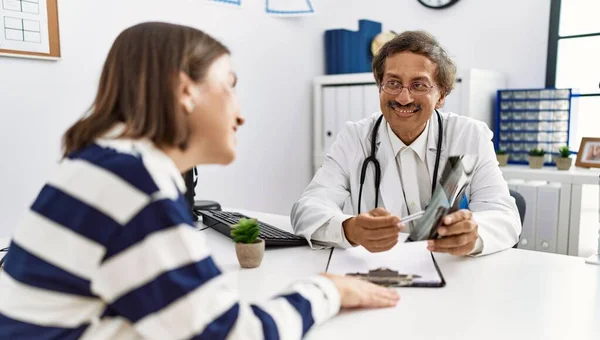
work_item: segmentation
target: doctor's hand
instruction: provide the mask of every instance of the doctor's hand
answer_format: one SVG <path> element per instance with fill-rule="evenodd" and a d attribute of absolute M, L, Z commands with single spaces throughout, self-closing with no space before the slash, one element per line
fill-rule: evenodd
<path fill-rule="evenodd" d="M 468 255 L 474 250 L 478 236 L 478 225 L 472 218 L 472 211 L 463 209 L 447 215 L 442 220 L 442 225 L 436 230 L 442 238 L 428 241 L 428 248 L 430 251 L 446 253 L 454 255 Z"/>
<path fill-rule="evenodd" d="M 391 215 L 388 211 L 383 208 L 377 208 L 366 213 L 362 213 L 343 222 L 342 226 L 347 240 L 354 245 L 361 245 L 371 252 L 380 252 L 388 250 L 395 246 L 398 241 L 398 234 L 404 227 L 400 222 L 400 218 L 396 216 Z"/>
<path fill-rule="evenodd" d="M 387 288 L 352 277 L 327 274 L 320 274 L 331 280 L 336 287 L 340 295 L 341 308 L 371 308 L 392 307 L 396 305 L 400 298 L 397 291 L 394 289 Z"/>

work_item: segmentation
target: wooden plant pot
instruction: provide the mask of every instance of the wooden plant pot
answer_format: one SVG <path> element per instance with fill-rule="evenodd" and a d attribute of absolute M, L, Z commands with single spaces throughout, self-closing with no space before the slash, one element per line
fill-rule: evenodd
<path fill-rule="evenodd" d="M 569 170 L 572 165 L 572 158 L 568 157 L 556 157 L 555 160 L 558 170 L 562 170 L 564 171 Z"/>
<path fill-rule="evenodd" d="M 540 169 L 543 167 L 544 163 L 544 156 L 528 156 L 529 164 L 530 168 L 535 169 Z"/>
<path fill-rule="evenodd" d="M 240 243 L 235 243 L 236 254 L 240 265 L 243 268 L 254 268 L 259 267 L 262 261 L 264 254 L 265 246 L 265 242 L 261 239 L 257 239 L 254 243 L 250 244 Z"/>

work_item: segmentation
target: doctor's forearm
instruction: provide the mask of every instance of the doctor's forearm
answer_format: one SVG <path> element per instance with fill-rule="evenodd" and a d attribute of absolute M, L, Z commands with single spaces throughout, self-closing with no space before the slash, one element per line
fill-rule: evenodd
<path fill-rule="evenodd" d="M 354 217 L 352 215 L 338 214 L 330 219 L 329 221 L 321 226 L 311 235 L 311 239 L 327 243 L 333 246 L 343 248 L 350 248 L 356 246 L 349 241 L 348 236 L 344 230 L 343 223 Z"/>

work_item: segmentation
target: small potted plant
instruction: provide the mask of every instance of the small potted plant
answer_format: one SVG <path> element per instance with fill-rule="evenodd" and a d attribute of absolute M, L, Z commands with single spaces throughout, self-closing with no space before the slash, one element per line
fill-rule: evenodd
<path fill-rule="evenodd" d="M 538 169 L 542 168 L 544 164 L 544 160 L 545 152 L 543 149 L 536 148 L 529 150 L 529 158 L 528 156 L 529 164 L 530 168 L 537 169 Z"/>
<path fill-rule="evenodd" d="M 496 157 L 500 167 L 505 167 L 507 164 L 509 156 L 506 152 L 506 151 L 502 149 L 498 149 L 496 152 Z"/>
<path fill-rule="evenodd" d="M 559 148 L 559 156 L 555 158 L 555 160 L 558 170 L 569 170 L 572 164 L 572 160 L 570 157 L 570 151 L 568 147 L 566 146 L 562 146 L 564 147 Z"/>
<path fill-rule="evenodd" d="M 240 265 L 243 268 L 256 268 L 261 264 L 265 248 L 265 241 L 257 237 L 259 236 L 260 228 L 256 219 L 249 219 L 242 218 L 236 225 L 232 226 L 231 234 L 235 243 L 236 254 Z"/>

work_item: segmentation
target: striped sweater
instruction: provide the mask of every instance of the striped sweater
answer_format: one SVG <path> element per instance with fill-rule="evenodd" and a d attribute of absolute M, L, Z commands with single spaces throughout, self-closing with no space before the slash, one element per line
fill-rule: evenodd
<path fill-rule="evenodd" d="M 273 299 L 264 303 L 250 304 L 240 302 L 234 279 L 221 272 L 212 259 L 203 234 L 195 230 L 192 218 L 182 193 L 185 188 L 181 175 L 170 158 L 145 140 L 112 139 L 106 136 L 90 146 L 71 154 L 59 164 L 56 174 L 43 188 L 15 232 L 4 267 L 0 271 L 0 339 L 89 339 L 120 339 L 143 338 L 168 339 L 293 339 L 300 338 L 314 325 L 322 322 L 336 314 L 340 307 L 340 297 L 334 285 L 323 277 L 313 277 L 296 283 Z"/>

